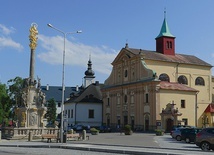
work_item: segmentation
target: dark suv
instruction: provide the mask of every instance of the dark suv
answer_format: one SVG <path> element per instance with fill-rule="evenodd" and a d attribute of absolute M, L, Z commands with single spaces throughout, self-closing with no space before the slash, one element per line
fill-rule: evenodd
<path fill-rule="evenodd" d="M 201 128 L 188 128 L 181 130 L 181 140 L 184 140 L 186 143 L 195 142 L 196 136 L 196 134 L 202 130 Z"/>
<path fill-rule="evenodd" d="M 212 149 L 213 151 L 214 149 L 214 127 L 208 127 L 210 128 L 206 128 L 202 129 L 199 133 L 198 132 L 196 136 L 196 140 L 195 142 L 197 146 L 199 146 L 202 150 L 207 151 Z"/>
<path fill-rule="evenodd" d="M 107 132 L 111 132 L 111 128 L 108 126 L 100 126 L 99 128 L 100 132 L 104 132 L 103 133 Z"/>

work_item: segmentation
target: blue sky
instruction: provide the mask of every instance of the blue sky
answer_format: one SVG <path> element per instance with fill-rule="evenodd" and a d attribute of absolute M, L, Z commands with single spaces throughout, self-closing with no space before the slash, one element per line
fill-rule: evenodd
<path fill-rule="evenodd" d="M 60 86 L 62 82 L 62 63 L 63 41 L 63 35 L 57 31 L 47 26 L 49 22 L 55 27 L 65 32 L 74 32 L 77 30 L 82 30 L 82 34 L 75 34 L 67 35 L 66 42 L 65 81 L 65 86 L 72 86 L 81 85 L 87 66 L 89 55 L 91 55 L 92 67 L 95 72 L 96 80 L 102 83 L 107 79 L 111 72 L 112 68 L 111 63 L 122 48 L 128 43 L 130 48 L 139 48 L 149 50 L 155 50 L 155 37 L 159 34 L 164 17 L 164 8 L 166 8 L 166 17 L 170 31 L 176 38 L 175 42 L 176 49 L 176 53 L 183 54 L 194 55 L 213 65 L 214 49 L 214 8 L 214 0 L 180 0 L 178 1 L 172 0 L 89 0 L 23 0 L 19 1 L 13 0 L 1 1 L 0 10 L 0 53 L 1 57 L 0 66 L 0 79 L 1 83 L 7 83 L 8 80 L 19 76 L 23 78 L 29 77 L 30 52 L 29 43 L 29 30 L 32 23 L 37 23 L 39 32 L 38 39 L 38 44 L 36 51 L 35 77 L 41 78 L 42 85 L 47 85 Z"/>

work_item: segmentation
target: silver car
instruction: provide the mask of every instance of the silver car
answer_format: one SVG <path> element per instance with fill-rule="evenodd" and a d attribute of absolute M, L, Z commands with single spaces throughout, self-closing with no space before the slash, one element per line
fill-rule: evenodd
<path fill-rule="evenodd" d="M 196 142 L 195 142 L 197 146 L 199 146 L 202 150 L 207 151 L 212 149 L 213 151 L 214 149 L 214 127 L 211 127 L 207 128 L 202 129 L 202 132 L 201 130 L 198 134 L 197 132 L 196 138 Z"/>
<path fill-rule="evenodd" d="M 173 139 L 174 137 L 177 141 L 181 141 L 181 130 L 186 128 L 182 127 L 177 127 L 179 128 L 175 128 L 175 129 L 171 131 L 171 135 Z"/>

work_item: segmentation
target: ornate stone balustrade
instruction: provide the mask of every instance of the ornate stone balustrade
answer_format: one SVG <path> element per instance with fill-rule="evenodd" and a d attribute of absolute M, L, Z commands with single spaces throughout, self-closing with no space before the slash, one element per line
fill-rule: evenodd
<path fill-rule="evenodd" d="M 41 135 L 44 134 L 56 134 L 60 131 L 59 130 L 58 128 L 29 128 L 31 129 L 25 128 L 17 128 L 6 127 L 2 128 L 2 138 L 7 139 L 23 139 L 28 138 L 29 134 L 29 132 L 31 132 L 33 136 L 33 138 L 41 138 Z"/>

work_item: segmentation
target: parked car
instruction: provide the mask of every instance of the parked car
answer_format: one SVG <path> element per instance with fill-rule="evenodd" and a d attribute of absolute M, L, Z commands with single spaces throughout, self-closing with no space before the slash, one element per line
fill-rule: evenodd
<path fill-rule="evenodd" d="M 177 141 L 181 141 L 181 131 L 187 128 L 191 129 L 192 128 L 196 128 L 193 126 L 182 126 L 178 127 L 171 131 L 171 135 L 173 139 L 174 137 Z"/>
<path fill-rule="evenodd" d="M 175 129 L 171 131 L 171 135 L 173 139 L 174 137 L 177 141 L 181 141 L 181 130 L 186 129 L 183 127 L 177 127 L 179 128 L 175 128 Z"/>
<path fill-rule="evenodd" d="M 179 128 L 195 128 L 195 126 L 181 125 L 174 125 L 172 128 L 171 132 L 170 130 L 170 135 L 172 135 L 172 131 L 173 132 Z"/>
<path fill-rule="evenodd" d="M 111 132 L 111 128 L 108 126 L 100 126 L 99 129 L 99 131 L 104 133 L 107 132 Z"/>
<path fill-rule="evenodd" d="M 207 151 L 212 149 L 213 151 L 214 149 L 214 127 L 208 127 L 210 128 L 206 128 L 202 129 L 198 134 L 197 132 L 195 144 L 201 148 L 202 150 Z"/>
<path fill-rule="evenodd" d="M 88 125 L 77 124 L 71 127 L 71 129 L 73 129 L 75 131 L 81 131 L 86 130 L 86 131 L 90 130 L 90 126 Z"/>
<path fill-rule="evenodd" d="M 184 128 L 186 129 L 182 129 L 181 132 L 181 140 L 183 140 L 187 143 L 194 142 L 195 144 L 196 134 L 202 130 L 201 128 Z"/>

